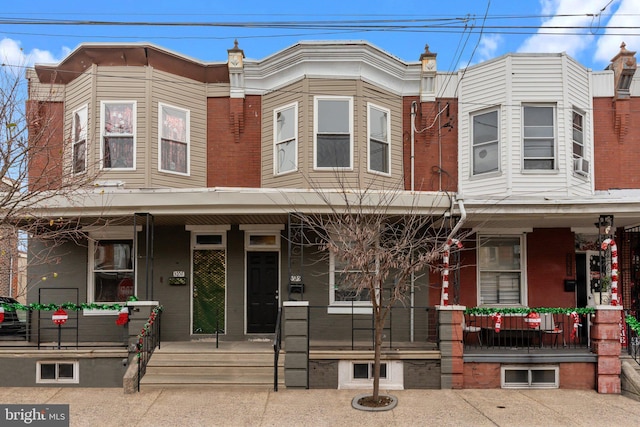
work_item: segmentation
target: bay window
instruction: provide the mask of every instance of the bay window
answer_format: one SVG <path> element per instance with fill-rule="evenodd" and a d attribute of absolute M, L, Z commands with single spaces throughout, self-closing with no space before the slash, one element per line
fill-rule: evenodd
<path fill-rule="evenodd" d="M 473 163 L 472 170 L 472 175 L 478 175 L 491 172 L 495 172 L 499 170 L 499 153 L 498 110 L 476 114 L 472 116 L 472 149 L 473 153 L 472 158 Z"/>
<path fill-rule="evenodd" d="M 368 135 L 369 171 L 386 174 L 390 174 L 390 129 L 389 110 L 369 104 L 368 105 Z"/>
<path fill-rule="evenodd" d="M 298 129 L 297 116 L 297 103 L 274 110 L 274 162 L 275 174 L 280 174 L 297 170 L 297 133 Z"/>
<path fill-rule="evenodd" d="M 72 130 L 72 170 L 73 174 L 79 174 L 86 171 L 87 161 L 86 157 L 87 147 L 87 136 L 88 114 L 88 105 L 73 111 Z"/>
<path fill-rule="evenodd" d="M 530 105 L 523 106 L 523 147 L 524 157 L 523 166 L 525 170 L 556 170 L 555 112 L 555 108 L 552 106 Z"/>

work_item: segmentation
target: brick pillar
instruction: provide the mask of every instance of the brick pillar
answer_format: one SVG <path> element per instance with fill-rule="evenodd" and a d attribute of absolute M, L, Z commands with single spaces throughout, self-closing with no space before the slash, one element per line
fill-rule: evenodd
<path fill-rule="evenodd" d="M 597 355 L 597 367 L 596 371 L 597 381 L 597 392 L 605 394 L 621 394 L 621 382 L 620 378 L 621 368 L 620 355 L 621 351 L 620 336 L 620 325 L 622 306 L 608 306 L 600 305 L 596 307 L 596 312 L 591 334 L 592 340 L 592 349 Z"/>
<path fill-rule="evenodd" d="M 462 323 L 465 307 L 456 305 L 454 306 L 438 306 L 439 330 L 439 345 L 441 353 L 441 389 L 463 389 L 463 340 Z"/>
<path fill-rule="evenodd" d="M 309 305 L 308 301 L 288 301 L 283 303 L 283 327 L 284 347 L 286 351 L 284 364 L 285 370 L 285 384 L 286 388 L 309 389 L 309 338 L 308 334 L 309 328 L 308 324 L 309 320 Z"/>

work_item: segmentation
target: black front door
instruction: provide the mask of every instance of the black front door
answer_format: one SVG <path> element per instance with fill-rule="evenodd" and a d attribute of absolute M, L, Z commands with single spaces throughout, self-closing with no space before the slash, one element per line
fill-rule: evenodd
<path fill-rule="evenodd" d="M 247 333 L 274 333 L 278 307 L 278 279 L 279 275 L 278 262 L 278 252 L 247 252 Z"/>

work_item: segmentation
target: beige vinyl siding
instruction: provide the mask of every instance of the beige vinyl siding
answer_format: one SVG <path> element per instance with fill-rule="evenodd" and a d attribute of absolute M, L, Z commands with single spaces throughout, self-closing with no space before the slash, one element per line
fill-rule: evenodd
<path fill-rule="evenodd" d="M 61 84 L 53 84 L 44 82 L 40 82 L 34 69 L 31 68 L 26 70 L 25 76 L 29 81 L 29 99 L 41 101 L 58 102 L 63 102 L 65 97 L 65 86 Z"/>
<path fill-rule="evenodd" d="M 157 188 L 175 187 L 179 188 L 190 187 L 206 187 L 206 112 L 207 104 L 204 85 L 205 84 L 157 70 L 153 70 L 152 77 L 151 100 L 151 113 L 147 118 L 151 131 L 150 151 L 151 157 L 145 166 L 151 170 L 151 180 L 150 187 Z M 159 147 L 158 120 L 159 103 L 184 109 L 190 111 L 190 129 L 189 150 L 190 172 L 189 176 L 159 171 L 158 165 Z"/>
<path fill-rule="evenodd" d="M 209 83 L 204 85 L 205 93 L 205 98 L 214 97 L 230 97 L 230 83 Z"/>
<path fill-rule="evenodd" d="M 105 180 L 115 180 L 124 181 L 125 188 L 140 188 L 148 186 L 145 179 L 145 144 L 149 143 L 147 136 L 148 116 L 150 111 L 146 96 L 146 84 L 147 76 L 145 67 L 101 67 L 97 68 L 97 95 L 96 104 L 93 108 L 97 118 L 97 129 L 96 144 L 93 144 L 92 155 L 99 159 L 101 142 L 100 135 L 100 111 L 101 101 L 136 101 L 136 133 L 135 137 L 136 151 L 136 161 L 135 170 L 129 171 L 120 171 L 103 170 L 100 179 Z"/>
<path fill-rule="evenodd" d="M 78 109 L 87 106 L 87 169 L 88 173 L 95 173 L 95 163 L 99 157 L 93 157 L 96 142 L 100 138 L 95 136 L 95 131 L 100 125 L 96 126 L 96 119 L 99 119 L 99 113 L 92 110 L 93 77 L 90 68 L 82 75 L 75 79 L 67 85 L 66 90 L 64 113 L 64 165 L 65 171 L 70 171 L 73 151 L 72 144 L 73 112 Z"/>
<path fill-rule="evenodd" d="M 403 170 L 402 165 L 402 98 L 366 82 L 355 80 L 305 79 L 263 96 L 262 147 L 262 187 L 283 188 L 336 188 L 343 185 L 353 188 L 357 186 L 371 186 L 375 188 L 389 187 L 401 182 Z M 339 172 L 314 170 L 314 100 L 315 96 L 338 96 L 351 97 L 353 104 L 353 170 Z M 273 110 L 298 102 L 298 171 L 274 176 L 274 159 Z M 391 111 L 391 155 L 391 177 L 367 172 L 368 145 L 367 136 L 367 106 L 368 102 Z"/>

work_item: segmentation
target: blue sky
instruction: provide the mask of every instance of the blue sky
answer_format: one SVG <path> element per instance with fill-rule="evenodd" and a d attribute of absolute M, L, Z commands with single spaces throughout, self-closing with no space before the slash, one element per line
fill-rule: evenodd
<path fill-rule="evenodd" d="M 82 42 L 149 42 L 203 61 L 226 61 L 227 52 L 236 37 L 247 58 L 261 59 L 302 40 L 365 40 L 405 61 L 417 61 L 427 43 L 438 56 L 438 70 L 454 70 L 510 52 L 566 52 L 588 67 L 598 70 L 605 68 L 624 40 L 629 50 L 640 50 L 640 0 L 341 0 L 267 2 L 263 0 L 210 1 L 200 0 L 139 0 L 112 2 L 31 0 L 23 2 L 14 2 L 0 13 L 0 52 L 3 63 L 22 65 L 57 62 Z M 75 21 L 140 22 L 136 25 L 66 25 L 54 21 Z M 156 22 L 189 24 L 157 27 L 143 24 Z M 290 23 L 296 28 L 274 28 L 274 23 Z M 214 22 L 227 26 L 202 26 L 194 24 Z M 311 28 L 318 23 L 322 28 Z"/>

